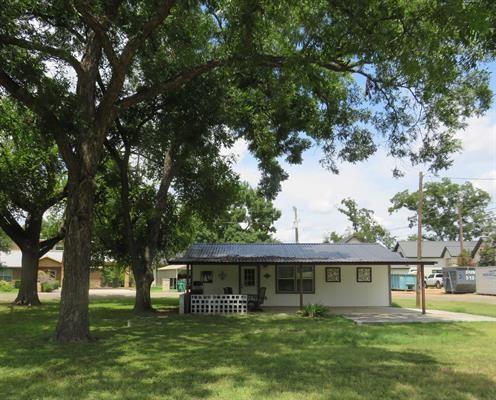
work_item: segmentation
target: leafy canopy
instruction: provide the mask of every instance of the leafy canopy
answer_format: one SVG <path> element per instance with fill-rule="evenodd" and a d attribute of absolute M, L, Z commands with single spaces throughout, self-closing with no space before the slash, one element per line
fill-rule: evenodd
<path fill-rule="evenodd" d="M 487 209 L 491 199 L 490 194 L 481 189 L 476 188 L 469 181 L 459 185 L 444 177 L 440 182 L 427 182 L 424 186 L 423 219 L 423 227 L 426 233 L 425 238 L 432 240 L 457 240 L 459 235 L 458 214 L 458 208 L 461 208 L 464 240 L 472 240 L 478 238 L 483 235 L 494 221 L 494 216 Z M 406 190 L 396 194 L 391 200 L 391 206 L 388 211 L 392 213 L 404 208 L 415 213 L 409 217 L 409 225 L 413 228 L 417 223 L 417 217 L 418 191 L 412 192 Z"/>
<path fill-rule="evenodd" d="M 228 208 L 212 221 L 198 221 L 194 241 L 210 243 L 216 242 L 243 243 L 268 242 L 274 242 L 275 240 L 272 235 L 276 230 L 273 223 L 280 217 L 281 213 L 260 191 L 251 187 L 246 183 L 240 184 L 232 203 Z"/>
<path fill-rule="evenodd" d="M 339 211 L 347 217 L 352 226 L 347 233 L 341 234 L 333 231 L 325 241 L 335 243 L 341 242 L 344 239 L 351 234 L 361 241 L 369 243 L 381 243 L 391 249 L 394 245 L 396 239 L 381 225 L 374 219 L 374 211 L 366 208 L 359 208 L 355 200 L 349 198 L 341 200 L 342 207 L 338 208 Z"/>

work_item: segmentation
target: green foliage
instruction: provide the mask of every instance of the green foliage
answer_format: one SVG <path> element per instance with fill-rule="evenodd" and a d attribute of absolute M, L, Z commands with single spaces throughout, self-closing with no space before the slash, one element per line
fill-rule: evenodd
<path fill-rule="evenodd" d="M 16 290 L 14 286 L 9 282 L 1 280 L 0 281 L 0 292 L 13 292 Z"/>
<path fill-rule="evenodd" d="M 34 113 L 4 97 L 0 97 L 0 177 L 0 211 L 7 210 L 14 213 L 33 212 L 43 213 L 46 209 L 52 206 L 54 194 L 61 192 L 65 184 L 65 168 L 59 156 L 57 147 L 51 139 L 41 132 L 38 119 Z"/>
<path fill-rule="evenodd" d="M 396 239 L 383 227 L 374 219 L 374 211 L 366 208 L 359 208 L 355 200 L 347 198 L 341 201 L 343 207 L 337 209 L 347 217 L 349 221 L 352 225 L 351 230 L 352 234 L 360 241 L 368 243 L 375 243 L 380 242 L 390 249 L 394 246 Z M 341 235 L 335 232 L 331 232 L 330 236 L 324 241 L 335 243 L 342 241 L 348 234 Z"/>
<path fill-rule="evenodd" d="M 302 316 L 307 317 L 314 318 L 319 317 L 323 317 L 327 315 L 329 311 L 328 308 L 320 304 L 310 304 L 306 305 L 300 313 Z"/>
<path fill-rule="evenodd" d="M 481 266 L 496 266 L 496 234 L 493 234 L 488 237 L 486 241 L 482 245 L 480 252 L 480 259 L 478 265 Z"/>
<path fill-rule="evenodd" d="M 56 281 L 48 281 L 41 284 L 42 293 L 43 292 L 51 292 L 59 288 L 60 287 L 60 283 L 59 282 L 55 280 Z"/>
<path fill-rule="evenodd" d="M 10 249 L 11 244 L 11 240 L 3 230 L 3 229 L 0 228 L 0 251 L 9 251 Z"/>
<path fill-rule="evenodd" d="M 458 207 L 461 208 L 463 228 L 463 235 L 465 240 L 472 240 L 483 235 L 494 218 L 487 208 L 491 200 L 489 193 L 474 187 L 469 181 L 462 184 L 453 183 L 450 179 L 444 178 L 439 182 L 427 182 L 424 186 L 423 221 L 423 227 L 426 232 L 426 238 L 432 240 L 457 240 L 459 235 L 458 216 Z M 409 219 L 409 225 L 413 228 L 417 223 L 417 216 L 418 192 L 410 192 L 406 190 L 395 195 L 391 200 L 392 205 L 389 209 L 390 214 L 403 208 L 415 212 Z"/>
<path fill-rule="evenodd" d="M 193 241 L 209 243 L 218 242 L 244 243 L 265 242 L 274 242 L 272 235 L 276 230 L 273 223 L 281 216 L 281 212 L 274 207 L 272 201 L 266 199 L 259 190 L 251 188 L 247 183 L 242 183 L 239 187 L 232 205 L 212 221 L 198 221 L 197 231 Z"/>

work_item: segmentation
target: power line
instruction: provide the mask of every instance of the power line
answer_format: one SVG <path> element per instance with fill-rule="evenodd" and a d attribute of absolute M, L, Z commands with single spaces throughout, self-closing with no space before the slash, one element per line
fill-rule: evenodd
<path fill-rule="evenodd" d="M 465 177 L 457 177 L 439 176 L 429 175 L 429 177 L 440 179 L 444 178 L 456 180 L 472 180 L 491 181 L 496 181 L 496 178 L 483 178 Z"/>

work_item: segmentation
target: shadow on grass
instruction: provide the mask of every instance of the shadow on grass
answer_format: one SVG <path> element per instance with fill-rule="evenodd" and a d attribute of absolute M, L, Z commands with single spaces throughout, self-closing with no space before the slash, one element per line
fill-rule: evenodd
<path fill-rule="evenodd" d="M 418 350 L 416 339 L 447 335 L 456 342 L 465 343 L 473 336 L 480 337 L 481 332 L 460 324 L 419 324 L 365 327 L 356 325 L 338 316 L 318 320 L 306 319 L 293 316 L 259 315 L 229 317 L 187 316 L 159 313 L 155 316 L 137 317 L 130 312 L 130 304 L 110 300 L 91 305 L 91 317 L 95 334 L 101 339 L 94 343 L 74 345 L 58 345 L 48 340 L 56 318 L 58 304 L 50 304 L 41 309 L 0 312 L 0 328 L 0 384 L 3 398 L 27 399 L 38 398 L 129 399 L 253 398 L 387 399 L 407 398 L 416 399 L 431 399 L 434 392 L 437 399 L 458 398 L 494 399 L 494 382 L 487 374 L 462 372 L 442 359 L 430 354 L 430 349 Z M 178 302 L 173 299 L 161 299 L 154 304 L 165 311 L 171 311 Z"/>

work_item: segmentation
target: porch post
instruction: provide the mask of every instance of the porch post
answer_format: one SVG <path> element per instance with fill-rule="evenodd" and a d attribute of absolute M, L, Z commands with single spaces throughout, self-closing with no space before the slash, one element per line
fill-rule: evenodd
<path fill-rule="evenodd" d="M 299 305 L 301 311 L 303 308 L 303 285 L 302 270 L 302 266 L 300 263 L 299 268 L 299 277 L 300 281 L 299 300 Z"/>
<path fill-rule="evenodd" d="M 187 269 L 186 290 L 186 295 L 187 303 L 185 309 L 186 307 L 186 313 L 191 313 L 191 296 L 192 276 L 192 269 L 190 264 L 187 264 Z"/>
<path fill-rule="evenodd" d="M 421 264 L 420 266 L 421 286 L 421 298 L 422 314 L 426 314 L 425 292 L 424 275 L 424 264 Z"/>

